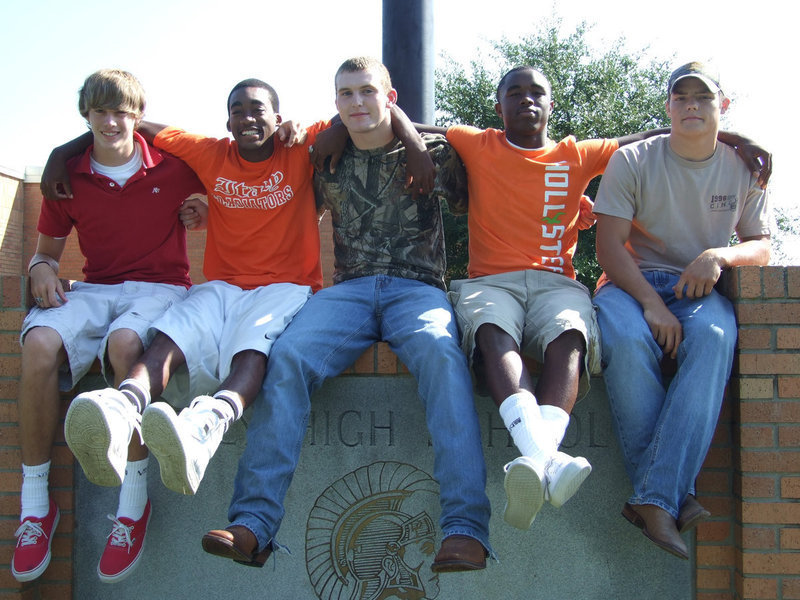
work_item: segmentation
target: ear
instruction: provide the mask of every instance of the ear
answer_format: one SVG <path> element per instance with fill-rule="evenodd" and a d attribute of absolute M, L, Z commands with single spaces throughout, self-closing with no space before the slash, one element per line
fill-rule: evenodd
<path fill-rule="evenodd" d="M 498 102 L 496 103 L 495 104 L 495 111 L 498 116 L 502 119 L 503 119 L 503 115 L 502 108 L 501 104 Z"/>
<path fill-rule="evenodd" d="M 275 113 L 276 125 L 280 125 L 282 122 L 282 118 L 280 114 L 279 113 Z"/>
<path fill-rule="evenodd" d="M 667 115 L 671 120 L 671 118 L 670 102 L 668 98 L 665 102 L 665 110 Z"/>
<path fill-rule="evenodd" d="M 728 98 L 723 96 L 722 99 L 720 107 L 720 112 L 721 114 L 725 114 L 729 108 L 732 101 Z"/>
<path fill-rule="evenodd" d="M 227 120 L 226 123 L 226 128 L 228 132 L 231 132 L 231 129 L 230 120 Z"/>
<path fill-rule="evenodd" d="M 395 104 L 397 103 L 397 93 L 396 89 L 392 88 L 387 94 L 388 101 L 388 105 L 386 106 L 390 107 Z"/>

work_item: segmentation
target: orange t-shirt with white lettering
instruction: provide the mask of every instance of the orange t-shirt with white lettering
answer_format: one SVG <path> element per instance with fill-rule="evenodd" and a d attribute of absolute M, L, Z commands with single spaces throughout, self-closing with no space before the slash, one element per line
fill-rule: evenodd
<path fill-rule="evenodd" d="M 177 128 L 165 128 L 156 137 L 153 144 L 180 158 L 194 170 L 207 190 L 209 208 L 208 227 L 203 271 L 207 279 L 224 281 L 247 290 L 273 283 L 285 282 L 311 286 L 316 292 L 322 285 L 318 220 L 312 182 L 313 168 L 309 159 L 308 146 L 328 123 L 320 121 L 309 128 L 307 142 L 287 148 L 276 140 L 273 155 L 265 161 L 248 162 L 239 155 L 237 143 L 229 139 L 218 139 L 189 134 Z"/>
<path fill-rule="evenodd" d="M 492 129 L 482 130 L 466 126 L 454 126 L 447 129 L 447 138 L 462 159 L 467 169 L 469 193 L 468 225 L 469 229 L 469 277 L 475 277 L 531 269 L 549 270 L 575 279 L 572 260 L 577 242 L 580 199 L 590 180 L 603 172 L 618 144 L 615 139 L 600 139 L 577 142 L 571 135 L 557 143 L 551 141 L 543 148 L 530 150 L 511 145 L 501 130 Z"/>

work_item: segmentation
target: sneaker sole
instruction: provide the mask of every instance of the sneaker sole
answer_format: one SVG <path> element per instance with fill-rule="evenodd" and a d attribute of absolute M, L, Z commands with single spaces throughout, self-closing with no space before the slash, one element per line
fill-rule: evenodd
<path fill-rule="evenodd" d="M 189 462 L 182 446 L 176 423 L 176 418 L 169 412 L 161 409 L 157 404 L 153 404 L 144 412 L 142 426 L 144 442 L 149 449 L 159 462 L 161 479 L 164 485 L 174 492 L 186 495 L 194 495 L 199 485 L 199 481 L 193 482 L 189 475 Z"/>
<path fill-rule="evenodd" d="M 94 401 L 88 398 L 77 397 L 71 403 L 65 419 L 65 436 L 66 442 L 73 454 L 80 464 L 88 480 L 97 485 L 109 487 L 120 486 L 123 480 L 126 455 L 117 469 L 110 456 L 111 434 L 109 426 L 102 411 Z"/>
<path fill-rule="evenodd" d="M 559 478 L 558 484 L 555 488 L 549 487 L 550 502 L 554 507 L 559 508 L 569 500 L 578 490 L 582 484 L 588 477 L 592 470 L 591 465 L 587 462 L 581 465 L 571 464 L 566 467 Z"/>
<path fill-rule="evenodd" d="M 100 569 L 100 565 L 98 563 L 97 574 L 100 580 L 105 583 L 115 583 L 124 579 L 130 575 L 138 564 L 139 561 L 143 555 L 146 542 L 146 533 L 142 543 L 142 545 L 136 558 L 123 570 L 117 574 L 113 575 L 104 574 Z M 144 530 L 146 532 L 149 521 L 152 516 L 152 510 L 147 519 Z"/>
<path fill-rule="evenodd" d="M 544 488 L 543 483 L 534 470 L 524 464 L 515 464 L 510 466 L 505 476 L 504 485 L 507 497 L 503 518 L 509 525 L 522 530 L 528 530 L 544 502 Z"/>
<path fill-rule="evenodd" d="M 48 538 L 48 551 L 41 564 L 31 571 L 17 572 L 13 565 L 13 557 L 12 560 L 11 572 L 15 579 L 20 582 L 25 582 L 34 580 L 41 576 L 47 569 L 51 561 L 51 553 L 52 539 L 58 525 L 60 518 L 60 510 L 57 510 L 54 520 L 50 538 Z"/>

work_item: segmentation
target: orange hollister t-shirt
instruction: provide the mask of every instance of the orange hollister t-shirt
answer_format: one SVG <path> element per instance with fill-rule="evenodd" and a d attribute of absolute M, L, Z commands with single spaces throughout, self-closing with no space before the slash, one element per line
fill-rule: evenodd
<path fill-rule="evenodd" d="M 549 270 L 575 279 L 572 261 L 577 241 L 580 198 L 592 178 L 602 173 L 618 145 L 615 139 L 602 139 L 577 142 L 572 135 L 557 143 L 551 142 L 543 148 L 530 150 L 511 145 L 501 130 L 492 129 L 482 130 L 465 126 L 454 126 L 447 130 L 447 139 L 460 155 L 467 169 L 469 193 L 469 277 L 475 277 L 531 269 Z"/>
<path fill-rule="evenodd" d="M 322 285 L 318 220 L 312 184 L 313 168 L 309 159 L 308 145 L 312 144 L 318 132 L 329 124 L 321 121 L 309 128 L 307 143 L 287 148 L 276 140 L 274 152 L 269 159 L 259 162 L 248 162 L 239 155 L 236 142 L 229 139 L 218 139 L 189 134 L 177 128 L 165 128 L 156 137 L 153 144 L 183 159 L 197 174 L 207 190 L 209 208 L 208 228 L 203 271 L 207 279 L 224 281 L 247 290 L 273 283 L 285 282 L 311 286 L 316 292 Z"/>

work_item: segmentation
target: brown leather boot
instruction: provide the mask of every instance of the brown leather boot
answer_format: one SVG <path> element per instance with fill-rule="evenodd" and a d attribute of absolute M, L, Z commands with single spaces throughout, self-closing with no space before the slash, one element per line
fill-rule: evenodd
<path fill-rule="evenodd" d="M 210 554 L 231 559 L 238 563 L 248 566 L 261 567 L 272 552 L 272 547 L 269 543 L 266 548 L 259 553 L 256 536 L 247 528 L 243 526 L 234 525 L 222 530 L 212 530 L 203 536 L 202 541 L 203 549 Z"/>
<path fill-rule="evenodd" d="M 675 519 L 665 510 L 655 505 L 650 504 L 632 505 L 626 502 L 623 509 L 622 514 L 627 520 L 642 530 L 645 536 L 662 549 L 682 559 L 688 559 L 688 548 L 678 532 Z"/>

